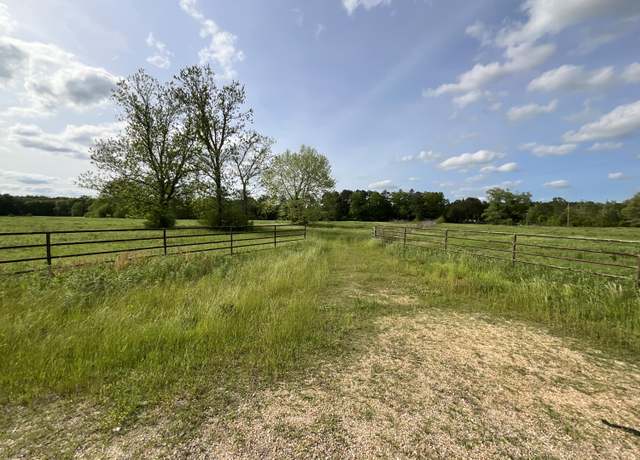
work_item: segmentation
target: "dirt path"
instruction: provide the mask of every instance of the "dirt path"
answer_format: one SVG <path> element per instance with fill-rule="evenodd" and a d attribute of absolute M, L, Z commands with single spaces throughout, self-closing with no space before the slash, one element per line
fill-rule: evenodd
<path fill-rule="evenodd" d="M 416 316 L 389 316 L 379 321 L 380 333 L 362 342 L 362 357 L 352 364 L 325 363 L 308 379 L 258 393 L 227 415 L 208 418 L 193 438 L 176 447 L 162 447 L 162 423 L 152 428 L 143 428 L 118 436 L 107 449 L 83 451 L 82 456 L 126 457 L 131 455 L 209 458 L 368 458 L 372 457 L 485 458 L 505 457 L 528 458 L 640 458 L 640 437 L 604 425 L 600 419 L 640 429 L 640 369 L 625 363 L 615 362 L 571 349 L 562 340 L 520 323 L 492 322 L 479 316 L 434 310 Z"/>

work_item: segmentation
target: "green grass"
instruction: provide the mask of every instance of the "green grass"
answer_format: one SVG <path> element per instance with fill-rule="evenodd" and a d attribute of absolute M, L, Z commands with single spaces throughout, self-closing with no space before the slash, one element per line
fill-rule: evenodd
<path fill-rule="evenodd" d="M 117 266 L 110 264 L 68 270 L 55 276 L 29 275 L 2 279 L 0 288 L 0 399 L 7 408 L 19 403 L 35 405 L 51 398 L 86 398 L 107 408 L 112 425 L 133 420 L 142 407 L 208 392 L 221 385 L 230 385 L 239 391 L 245 381 L 268 382 L 294 375 L 319 359 L 349 352 L 352 334 L 367 331 L 379 315 L 409 314 L 431 308 L 486 312 L 499 318 L 522 319 L 544 326 L 559 334 L 573 337 L 586 346 L 599 348 L 631 361 L 640 350 L 640 300 L 636 291 L 626 286 L 596 278 L 442 253 L 371 240 L 369 223 L 329 223 L 312 227 L 308 241 L 282 248 L 231 257 L 211 254 L 155 258 Z M 131 226 L 134 222 L 118 220 L 2 218 L 3 231 L 34 227 Z M 406 306 L 389 308 L 384 299 L 388 289 L 412 299 Z M 632 235 L 629 229 L 619 229 L 620 234 Z M 545 233 L 566 230 L 545 228 Z"/>
<path fill-rule="evenodd" d="M 121 258 L 163 255 L 163 231 L 145 229 L 143 219 L 39 217 L 0 217 L 0 233 L 21 232 L 41 232 L 80 231 L 80 233 L 51 233 L 50 239 L 53 270 L 70 266 L 110 261 Z M 0 274 L 46 269 L 46 234 L 27 234 L 18 235 L 0 235 Z M 222 252 L 229 252 L 229 237 L 226 228 L 213 230 L 193 228 L 203 226 L 196 220 L 180 220 L 176 228 L 167 231 L 168 254 L 175 254 L 190 251 L 215 250 Z M 253 230 L 245 229 L 239 234 L 237 229 L 234 236 L 235 253 L 255 248 L 241 249 L 241 245 L 251 245 L 267 241 L 271 238 L 273 221 L 260 221 Z M 280 224 L 278 239 L 284 241 L 286 232 L 296 230 L 294 227 L 284 227 Z M 121 251 L 117 253 L 90 254 L 106 251 Z M 19 262 L 1 263 L 20 259 L 33 259 Z M 82 232 L 82 230 L 102 230 L 98 232 Z M 70 257 L 75 254 L 89 254 L 79 257 Z"/>

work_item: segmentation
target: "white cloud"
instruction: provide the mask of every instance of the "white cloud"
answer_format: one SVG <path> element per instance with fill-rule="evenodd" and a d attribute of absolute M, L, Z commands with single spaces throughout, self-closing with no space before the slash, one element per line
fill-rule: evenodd
<path fill-rule="evenodd" d="M 624 20 L 631 16 L 640 14 L 640 3 L 636 0 L 526 0 L 521 7 L 528 17 L 526 23 L 516 23 L 503 29 L 497 37 L 497 42 L 504 46 L 508 46 L 515 43 L 530 42 L 536 41 L 548 35 L 554 35 L 573 25 L 595 18 L 611 18 L 619 20 Z"/>
<path fill-rule="evenodd" d="M 362 7 L 366 10 L 368 10 L 381 5 L 389 5 L 391 2 L 391 0 L 342 0 L 342 4 L 347 11 L 350 16 L 358 7 Z"/>
<path fill-rule="evenodd" d="M 618 149 L 622 148 L 623 144 L 624 143 L 618 142 L 597 142 L 592 145 L 589 149 L 591 151 L 617 150 Z"/>
<path fill-rule="evenodd" d="M 416 181 L 421 180 L 417 177 L 409 177 L 408 180 L 414 182 L 412 181 Z"/>
<path fill-rule="evenodd" d="M 390 190 L 398 188 L 396 187 L 398 186 L 394 185 L 390 179 L 384 179 L 386 180 L 382 180 L 371 183 L 368 186 L 369 189 L 374 190 Z"/>
<path fill-rule="evenodd" d="M 586 71 L 582 66 L 568 65 L 564 65 L 544 73 L 530 82 L 528 86 L 528 91 L 542 91 L 547 92 L 551 91 L 566 90 L 595 89 L 603 87 L 614 83 L 615 77 L 613 67 L 604 67 L 591 71 Z"/>
<path fill-rule="evenodd" d="M 460 155 L 451 157 L 441 162 L 438 166 L 442 169 L 449 170 L 465 170 L 473 166 L 478 165 L 486 164 L 500 158 L 504 157 L 504 154 L 487 150 L 479 150 L 474 153 L 464 153 Z"/>
<path fill-rule="evenodd" d="M 318 39 L 325 30 L 325 26 L 321 23 L 318 23 L 316 26 L 315 34 L 315 38 Z"/>
<path fill-rule="evenodd" d="M 244 59 L 244 53 L 236 48 L 237 37 L 231 33 L 222 29 L 212 20 L 206 17 L 197 9 L 196 4 L 197 0 L 180 0 L 180 7 L 200 25 L 200 37 L 210 39 L 209 45 L 199 51 L 199 58 L 201 65 L 213 61 L 220 67 L 222 71 L 220 75 L 221 79 L 231 79 L 235 77 L 236 73 L 234 68 L 234 64 Z"/>
<path fill-rule="evenodd" d="M 432 150 L 421 150 L 418 154 L 414 155 L 407 155 L 403 156 L 400 160 L 404 162 L 414 161 L 417 160 L 427 162 L 437 160 L 443 156 L 439 153 L 435 152 Z"/>
<path fill-rule="evenodd" d="M 0 35 L 7 35 L 11 33 L 16 27 L 16 23 L 11 17 L 8 11 L 8 7 L 4 4 L 0 2 Z"/>
<path fill-rule="evenodd" d="M 636 131 L 640 130 L 640 100 L 632 103 L 618 106 L 608 113 L 604 115 L 597 121 L 583 125 L 578 131 L 570 131 L 564 134 L 563 138 L 567 142 L 583 142 L 601 139 L 607 139 L 620 137 L 628 135 Z"/>
<path fill-rule="evenodd" d="M 607 175 L 608 179 L 613 180 L 622 180 L 627 178 L 624 173 L 620 172 L 612 172 Z"/>
<path fill-rule="evenodd" d="M 86 193 L 73 184 L 73 180 L 69 178 L 67 179 L 45 175 L 7 170 L 0 170 L 0 189 L 5 193 L 9 193 L 13 195 L 34 195 L 57 196 L 79 196 Z"/>
<path fill-rule="evenodd" d="M 622 78 L 626 81 L 630 83 L 635 83 L 640 82 L 640 63 L 636 62 L 631 64 L 626 67 L 622 74 Z"/>
<path fill-rule="evenodd" d="M 513 107 L 508 111 L 507 116 L 511 121 L 518 121 L 527 119 L 541 114 L 554 112 L 557 107 L 557 100 L 554 99 L 546 105 L 528 104 L 523 106 L 519 106 Z"/>
<path fill-rule="evenodd" d="M 544 183 L 544 187 L 551 188 L 560 189 L 569 188 L 570 186 L 569 182 L 566 180 L 563 179 L 559 180 L 555 180 Z"/>
<path fill-rule="evenodd" d="M 482 46 L 486 46 L 492 44 L 492 34 L 490 30 L 484 23 L 480 21 L 476 21 L 475 23 L 469 26 L 465 29 L 465 33 L 469 36 L 479 41 Z"/>
<path fill-rule="evenodd" d="M 113 136 L 117 134 L 122 128 L 122 124 L 118 122 L 98 125 L 67 125 L 61 133 L 46 133 L 40 127 L 33 125 L 17 124 L 9 128 L 9 134 L 8 139 L 12 142 L 26 148 L 43 151 L 55 155 L 60 155 L 77 159 L 88 159 L 88 149 L 96 139 Z"/>
<path fill-rule="evenodd" d="M 457 83 L 449 83 L 438 86 L 436 89 L 429 89 L 423 93 L 427 96 L 439 96 L 444 94 L 467 93 L 471 93 L 479 90 L 496 80 L 504 76 L 533 68 L 545 61 L 555 50 L 555 46 L 550 44 L 538 45 L 525 44 L 515 45 L 506 49 L 505 54 L 506 59 L 504 63 L 494 62 L 487 64 L 476 64 L 473 68 L 459 76 Z"/>
<path fill-rule="evenodd" d="M 596 35 L 589 33 L 580 44 L 576 50 L 571 53 L 577 55 L 586 55 L 590 53 L 596 49 L 602 46 L 612 42 L 616 40 L 620 37 L 619 33 L 606 32 Z"/>
<path fill-rule="evenodd" d="M 173 55 L 173 53 L 167 49 L 166 45 L 162 42 L 156 39 L 151 32 L 150 32 L 146 40 L 146 45 L 154 50 L 154 54 L 146 59 L 149 63 L 157 67 L 167 69 L 171 64 L 171 58 Z"/>
<path fill-rule="evenodd" d="M 29 42 L 9 37 L 0 37 L 0 84 L 12 87 L 20 102 L 19 106 L 8 109 L 4 115 L 19 116 L 41 116 L 50 114 L 63 107 L 78 109 L 84 109 L 104 103 L 110 95 L 118 78 L 103 68 L 88 66 L 79 62 L 75 56 L 54 45 L 37 42 Z"/>
<path fill-rule="evenodd" d="M 500 30 L 493 40 L 490 31 L 481 23 L 476 22 L 468 27 L 465 32 L 484 43 L 492 43 L 499 48 L 504 49 L 504 62 L 497 61 L 486 64 L 476 64 L 469 70 L 459 75 L 456 82 L 443 84 L 436 88 L 423 91 L 424 96 L 439 96 L 445 94 L 469 94 L 466 98 L 458 99 L 458 103 L 463 103 L 478 97 L 472 93 L 482 89 L 499 78 L 532 69 L 544 62 L 555 52 L 555 46 L 549 43 L 538 44 L 543 38 L 557 34 L 570 26 L 595 18 L 606 18 L 622 21 L 640 13 L 640 2 L 636 0 L 526 0 L 521 8 L 527 17 L 526 21 L 513 23 Z M 608 70 L 592 76 L 592 84 L 600 84 L 610 78 Z"/>
<path fill-rule="evenodd" d="M 503 173 L 508 172 L 513 172 L 518 170 L 518 166 L 516 162 L 510 162 L 497 166 L 491 165 L 481 168 L 480 171 L 482 173 L 499 172 Z"/>
<path fill-rule="evenodd" d="M 520 149 L 529 151 L 535 155 L 540 157 L 547 156 L 561 156 L 566 155 L 574 151 L 578 147 L 574 144 L 548 145 L 538 144 L 534 142 L 532 143 L 528 143 L 520 145 Z"/>

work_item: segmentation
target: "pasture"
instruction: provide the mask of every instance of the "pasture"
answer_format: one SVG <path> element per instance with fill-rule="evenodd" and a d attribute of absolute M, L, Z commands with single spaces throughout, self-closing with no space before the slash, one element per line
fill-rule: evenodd
<path fill-rule="evenodd" d="M 328 223 L 310 226 L 307 240 L 267 251 L 224 255 L 213 252 L 129 260 L 62 271 L 51 277 L 41 273 L 1 278 L 0 287 L 0 404 L 0 456 L 165 456 L 213 454 L 224 457 L 296 456 L 304 452 L 333 457 L 356 456 L 482 456 L 493 455 L 565 457 L 592 456 L 630 456 L 640 448 L 640 438 L 601 424 L 600 418 L 637 428 L 640 424 L 640 373 L 637 358 L 640 347 L 640 299 L 634 286 L 607 279 L 413 247 L 371 239 L 371 222 Z M 23 231 L 130 227 L 143 224 L 122 219 L 40 218 L 0 218 L 1 231 Z M 580 229 L 516 227 L 515 231 L 639 240 L 638 229 Z M 482 230 L 514 231 L 514 227 L 481 226 Z"/>

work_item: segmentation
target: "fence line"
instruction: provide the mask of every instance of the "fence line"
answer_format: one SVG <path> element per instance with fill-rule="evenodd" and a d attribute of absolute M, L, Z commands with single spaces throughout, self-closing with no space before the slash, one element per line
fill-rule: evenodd
<path fill-rule="evenodd" d="M 231 256 L 242 248 L 254 248 L 260 246 L 271 246 L 275 248 L 282 244 L 307 239 L 307 225 L 281 224 L 223 227 L 177 227 L 169 229 L 158 228 L 154 229 L 140 228 L 96 229 L 18 232 L 0 232 L 0 266 L 22 265 L 22 270 L 0 273 L 6 275 L 20 274 L 44 270 L 52 270 L 55 260 L 75 258 L 84 258 L 134 252 L 146 252 L 143 257 L 175 255 L 211 251 L 227 251 Z M 137 238 L 120 237 L 109 239 L 102 237 L 97 239 L 81 238 L 82 233 L 89 235 L 114 232 L 127 235 L 132 232 L 134 236 L 142 232 L 148 232 Z M 30 239 L 44 236 L 43 243 L 22 242 L 13 245 L 3 244 L 6 240 L 17 239 Z M 30 253 L 3 259 L 3 254 L 18 250 Z M 65 248 L 83 247 L 89 245 L 83 252 L 64 252 Z M 133 243 L 145 242 L 143 246 L 138 245 L 131 247 L 116 247 Z M 112 245 L 91 251 L 91 245 Z M 74 235 L 73 240 L 64 240 L 66 235 Z M 45 267 L 35 267 L 38 262 L 44 262 Z M 94 262 L 107 262 L 104 260 L 97 260 Z"/>
<path fill-rule="evenodd" d="M 448 252 L 469 254 L 509 262 L 514 266 L 518 263 L 617 279 L 635 281 L 636 287 L 640 289 L 640 241 L 630 240 L 552 235 L 529 233 L 514 233 L 484 230 L 449 228 L 422 228 L 391 226 L 374 226 L 372 236 L 383 241 L 399 242 L 404 246 L 441 250 Z M 554 244 L 546 244 L 547 240 L 553 240 Z M 590 244 L 598 247 L 580 247 Z M 473 235 L 486 235 L 486 238 L 478 237 Z M 596 272 L 594 266 L 601 267 Z M 609 248 L 601 245 L 614 246 Z"/>

